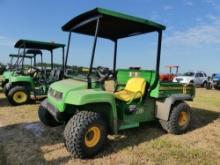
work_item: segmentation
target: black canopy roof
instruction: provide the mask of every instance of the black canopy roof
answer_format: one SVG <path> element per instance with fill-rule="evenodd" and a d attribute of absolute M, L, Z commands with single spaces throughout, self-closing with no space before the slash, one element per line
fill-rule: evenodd
<path fill-rule="evenodd" d="M 25 48 L 32 49 L 36 49 L 51 50 L 58 48 L 65 47 L 65 45 L 63 44 L 51 42 L 47 42 L 37 41 L 30 40 L 20 39 L 22 40 L 18 40 L 15 45 L 14 47 L 16 48 L 20 48 L 25 46 Z"/>
<path fill-rule="evenodd" d="M 30 49 L 26 51 L 26 54 L 33 54 L 37 55 L 38 54 L 42 54 L 42 51 L 37 49 Z"/>
<path fill-rule="evenodd" d="M 100 37 L 114 40 L 117 39 L 135 35 L 162 30 L 165 30 L 166 27 L 162 25 L 149 20 L 124 14 L 101 8 L 94 8 L 96 9 L 81 14 L 75 17 L 63 26 L 62 29 L 65 31 L 70 31 L 78 33 L 90 35 L 94 35 L 96 26 L 96 21 L 100 16 L 100 27 L 98 35 Z"/>
<path fill-rule="evenodd" d="M 23 57 L 23 56 L 16 54 L 9 54 L 9 57 L 14 57 L 18 58 L 19 57 Z M 33 56 L 29 55 L 25 55 L 27 56 L 24 56 L 24 58 L 33 58 L 35 56 L 31 55 Z"/>

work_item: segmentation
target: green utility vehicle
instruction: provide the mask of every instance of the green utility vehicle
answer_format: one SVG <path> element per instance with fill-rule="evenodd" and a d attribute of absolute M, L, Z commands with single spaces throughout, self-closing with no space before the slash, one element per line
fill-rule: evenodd
<path fill-rule="evenodd" d="M 19 67 L 22 61 L 21 56 L 21 55 L 14 54 L 10 54 L 9 56 L 11 60 L 10 61 L 10 62 L 7 67 L 7 71 L 4 72 L 2 78 L 3 76 L 2 80 L 1 85 L 5 94 L 7 95 L 7 90 L 8 92 L 6 85 L 8 83 L 11 76 L 12 74 L 13 76 L 13 72 L 17 70 L 17 72 L 20 68 Z M 28 55 L 24 56 L 23 61 L 26 61 L 26 59 L 30 59 L 30 66 L 36 65 L 34 64 L 33 63 L 33 58 L 35 62 L 36 54 L 29 53 Z M 16 60 L 16 61 L 14 64 L 13 62 L 15 58 Z M 35 53 L 37 53 L 36 51 Z"/>
<path fill-rule="evenodd" d="M 7 84 L 9 80 L 9 79 L 16 67 L 18 62 L 19 56 L 20 55 L 14 54 L 9 54 L 10 60 L 10 62 L 7 66 L 6 71 L 3 72 L 2 76 L 2 80 L 1 85 L 3 89 L 6 83 Z M 16 58 L 15 62 L 16 61 L 14 64 L 14 58 L 15 60 Z"/>
<path fill-rule="evenodd" d="M 94 43 L 92 51 L 90 67 L 87 76 L 84 78 L 77 76 L 51 84 L 48 93 L 48 98 L 41 102 L 38 113 L 41 122 L 48 126 L 57 126 L 61 124 L 66 124 L 64 132 L 65 143 L 68 151 L 72 153 L 74 157 L 85 158 L 93 156 L 104 146 L 108 134 L 117 134 L 119 131 L 131 128 L 139 127 L 140 123 L 157 120 L 159 120 L 163 128 L 168 132 L 174 134 L 180 134 L 186 132 L 190 124 L 191 118 L 190 106 L 184 101 L 192 101 L 195 94 L 195 90 L 194 86 L 185 86 L 181 84 L 168 82 L 164 83 L 159 81 L 159 74 L 162 34 L 166 27 L 148 20 L 104 9 L 100 8 L 96 9 L 86 12 L 74 18 L 61 28 L 69 33 L 68 45 L 66 57 L 66 63 L 68 60 L 68 54 L 70 46 L 71 35 L 73 32 L 86 35 L 94 36 Z M 132 36 L 149 33 L 154 32 L 158 38 L 158 42 L 156 64 L 155 70 L 143 70 L 137 67 L 125 69 L 116 69 L 117 47 L 119 39 L 127 38 Z M 96 45 L 98 37 L 106 39 L 114 43 L 113 63 L 113 69 L 101 66 L 96 68 L 96 74 L 92 74 L 95 55 Z"/>
<path fill-rule="evenodd" d="M 50 84 L 63 78 L 64 72 L 64 51 L 65 45 L 51 42 L 32 41 L 30 40 L 20 40 L 15 44 L 15 48 L 18 48 L 19 53 L 21 49 L 25 50 L 23 52 L 22 58 L 23 60 L 27 53 L 33 53 L 40 50 L 41 51 L 46 50 L 50 52 L 51 58 L 51 64 L 50 75 L 48 78 L 47 74 L 47 70 L 46 68 L 33 66 L 29 71 L 25 72 L 24 64 L 22 59 L 21 69 L 19 71 L 13 72 L 13 74 L 10 78 L 8 83 L 6 84 L 8 93 L 7 96 L 8 100 L 11 105 L 20 105 L 28 103 L 31 99 L 31 98 L 36 99 L 41 98 L 46 96 L 49 85 Z M 58 48 L 62 48 L 62 68 L 54 68 L 53 65 L 53 50 Z M 31 51 L 34 51 L 32 52 L 26 52 L 26 49 L 36 49 Z M 41 55 L 41 64 L 42 62 L 42 53 Z M 36 59 L 35 62 L 33 63 L 36 63 Z"/>

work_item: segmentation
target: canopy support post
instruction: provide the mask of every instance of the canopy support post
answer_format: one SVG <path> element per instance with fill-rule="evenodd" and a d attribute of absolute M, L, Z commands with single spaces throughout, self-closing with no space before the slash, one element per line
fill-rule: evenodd
<path fill-rule="evenodd" d="M 24 68 L 23 69 L 24 65 L 24 58 L 26 54 L 26 44 L 24 44 L 24 48 L 22 60 L 22 72 Z"/>
<path fill-rule="evenodd" d="M 51 70 L 52 70 L 54 66 L 53 65 L 53 50 L 51 50 Z"/>
<path fill-rule="evenodd" d="M 156 88 L 158 84 L 159 80 L 160 65 L 161 50 L 162 38 L 162 30 L 159 30 L 158 33 L 158 39 L 157 52 L 156 67 L 156 75 L 155 80 L 150 90 L 150 92 Z"/>
<path fill-rule="evenodd" d="M 88 84 L 88 89 L 91 89 L 92 85 L 91 83 L 91 79 L 90 74 L 91 76 L 93 66 L 95 53 L 97 41 L 98 34 L 99 28 L 99 24 L 100 18 L 98 18 L 96 24 L 95 34 L 94 38 L 94 42 L 92 51 L 92 55 L 90 65 L 89 72 L 87 76 Z"/>
<path fill-rule="evenodd" d="M 69 32 L 68 41 L 67 48 L 65 60 L 64 68 L 66 69 L 67 65 L 68 57 L 70 46 L 71 38 L 72 32 L 71 31 Z M 64 51 L 64 50 L 63 49 L 63 51 Z"/>
<path fill-rule="evenodd" d="M 118 43 L 116 39 L 114 42 L 114 53 L 113 66 L 113 73 L 115 79 L 116 73 L 116 69 L 117 55 L 117 43 Z"/>
<path fill-rule="evenodd" d="M 65 70 L 65 66 L 64 61 L 65 63 L 65 56 L 64 58 L 65 51 L 63 46 L 62 48 L 62 71 L 63 69 L 62 73 L 62 77 L 64 77 Z"/>

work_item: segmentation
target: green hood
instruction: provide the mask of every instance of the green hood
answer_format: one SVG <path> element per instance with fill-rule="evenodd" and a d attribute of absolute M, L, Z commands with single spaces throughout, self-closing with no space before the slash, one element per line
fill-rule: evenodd
<path fill-rule="evenodd" d="M 61 92 L 63 95 L 62 100 L 58 100 L 54 98 L 54 97 L 50 95 L 50 91 L 49 89 L 48 97 L 48 101 L 53 105 L 58 108 L 59 111 L 62 112 L 63 112 L 65 108 L 65 104 L 64 101 L 66 96 L 73 91 L 85 89 L 87 88 L 87 82 L 80 81 L 71 79 L 66 79 L 64 80 L 58 81 L 50 85 L 50 89 L 55 90 L 53 91 Z"/>
<path fill-rule="evenodd" d="M 115 101 L 114 97 L 112 93 L 101 90 L 101 88 L 97 87 L 95 87 L 91 89 L 87 89 L 87 82 L 83 81 L 68 79 L 60 81 L 51 84 L 48 94 L 48 98 L 47 99 L 49 103 L 55 107 L 60 112 L 64 112 L 66 104 L 77 105 L 84 105 L 88 103 L 92 103 L 101 102 L 109 103 L 115 105 Z"/>
<path fill-rule="evenodd" d="M 65 95 L 71 91 L 75 90 L 86 89 L 87 85 L 87 82 L 80 81 L 71 79 L 64 79 L 66 80 L 62 80 L 54 83 L 49 87 L 59 92 L 61 92 Z"/>

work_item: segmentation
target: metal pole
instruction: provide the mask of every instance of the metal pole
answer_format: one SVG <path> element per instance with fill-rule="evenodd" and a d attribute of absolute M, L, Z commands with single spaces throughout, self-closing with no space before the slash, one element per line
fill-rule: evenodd
<path fill-rule="evenodd" d="M 115 40 L 114 43 L 114 53 L 113 66 L 113 70 L 114 78 L 116 75 L 115 71 L 116 73 L 116 68 L 117 56 L 117 40 Z"/>
<path fill-rule="evenodd" d="M 157 85 L 159 81 L 159 77 L 160 63 L 161 50 L 162 38 L 162 30 L 161 30 L 159 31 L 158 32 L 158 40 L 157 53 L 156 68 L 156 75 L 155 80 L 150 90 L 150 92 L 157 87 Z"/>
<path fill-rule="evenodd" d="M 15 64 L 16 70 L 17 72 L 18 66 L 20 55 L 20 48 L 19 46 L 18 52 L 18 56 Z"/>
<path fill-rule="evenodd" d="M 11 66 L 13 63 L 13 57 L 11 57 L 10 64 Z"/>
<path fill-rule="evenodd" d="M 64 63 L 66 69 L 67 64 L 69 51 L 71 39 L 72 32 L 69 32 L 68 41 L 67 48 L 66 55 L 65 59 L 66 57 L 65 61 L 65 65 Z"/>
<path fill-rule="evenodd" d="M 53 50 L 51 50 L 51 71 L 53 68 Z"/>
<path fill-rule="evenodd" d="M 34 66 L 36 66 L 36 54 L 34 54 Z"/>
<path fill-rule="evenodd" d="M 91 59 L 89 72 L 87 76 L 88 84 L 88 89 L 92 88 L 91 87 L 91 77 L 90 76 L 92 72 L 93 65 L 95 53 L 97 41 L 98 32 L 99 28 L 99 23 L 100 19 L 99 21 L 100 18 L 98 18 L 96 24 L 95 34 L 94 38 L 94 42 L 92 51 L 92 55 Z"/>
<path fill-rule="evenodd" d="M 65 51 L 63 46 L 62 51 L 62 63 L 63 75 L 61 76 L 64 76 L 65 68 L 64 61 L 65 61 L 64 57 Z"/>
<path fill-rule="evenodd" d="M 157 55 L 156 70 L 156 77 L 157 75 L 156 79 L 159 79 L 160 63 L 161 51 L 162 37 L 162 31 L 161 29 L 158 33 L 158 40 Z"/>
<path fill-rule="evenodd" d="M 26 44 L 24 44 L 24 49 L 22 61 L 22 70 L 23 72 L 24 62 L 24 58 L 26 54 Z"/>
<path fill-rule="evenodd" d="M 40 54 L 41 58 L 41 69 L 43 69 L 43 62 L 42 53 Z"/>

